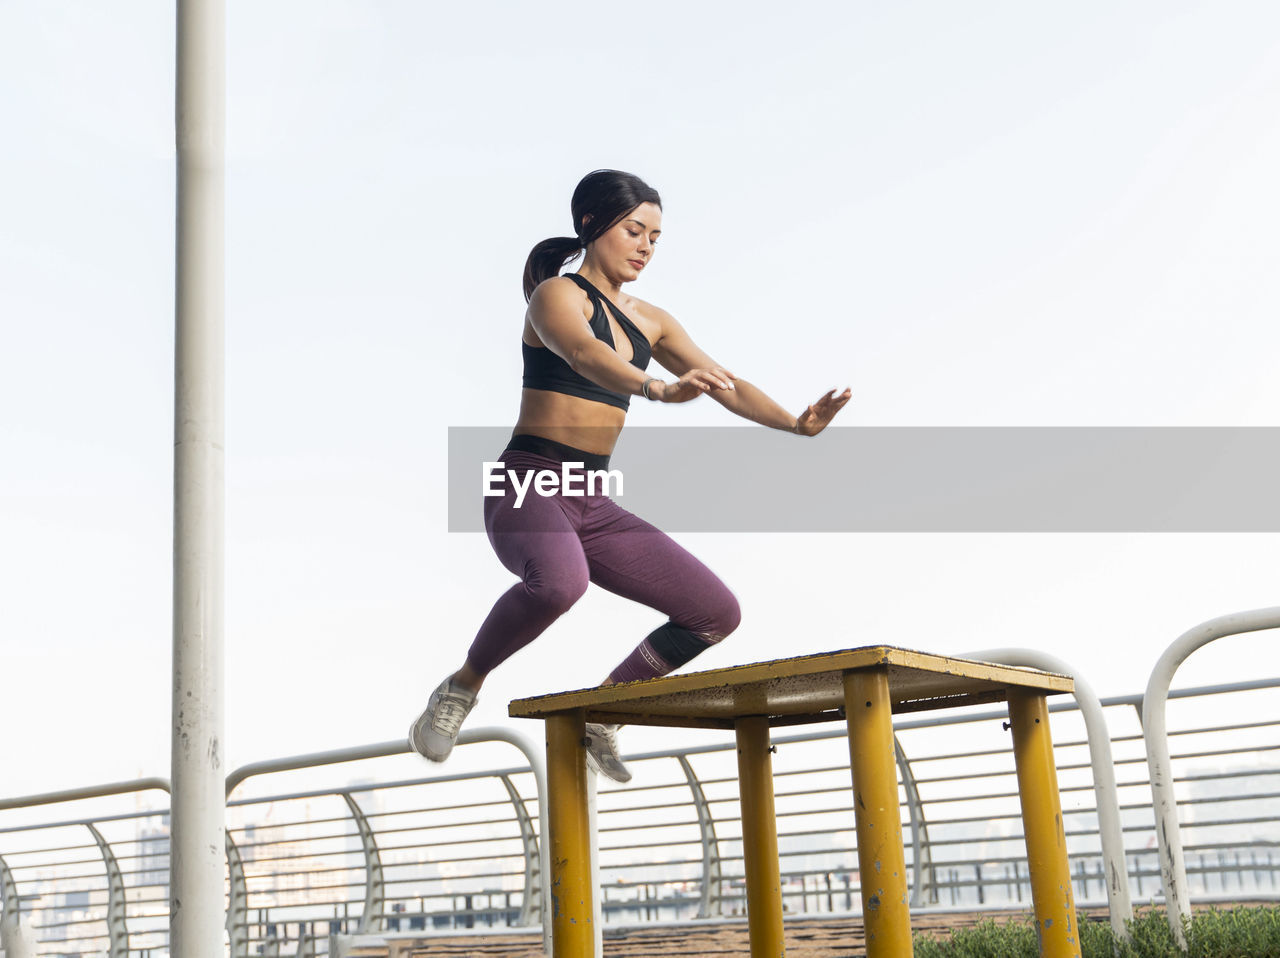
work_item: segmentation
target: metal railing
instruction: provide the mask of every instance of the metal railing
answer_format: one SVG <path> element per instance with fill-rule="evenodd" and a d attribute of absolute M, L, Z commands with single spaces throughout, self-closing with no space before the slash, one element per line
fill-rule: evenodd
<path fill-rule="evenodd" d="M 894 726 L 908 762 L 925 843 L 919 859 L 907 848 L 913 891 L 922 905 L 1004 906 L 1030 900 L 1014 770 L 1003 730 L 1003 710 L 970 711 L 967 715 L 899 721 Z M 743 906 L 741 847 L 732 743 L 719 747 L 651 753 L 628 758 L 634 764 L 682 758 L 698 766 L 698 780 L 713 814 L 716 843 L 709 857 L 699 849 L 694 804 L 676 797 L 684 782 L 646 769 L 633 787 L 601 790 L 599 802 L 605 916 L 684 918 L 705 914 L 741 914 Z M 1212 737 L 1214 746 L 1181 749 L 1174 758 L 1188 766 L 1256 759 L 1270 764 L 1183 771 L 1175 779 L 1185 792 L 1183 829 L 1199 838 L 1187 847 L 1197 853 L 1195 894 L 1201 897 L 1228 889 L 1243 896 L 1274 897 L 1280 860 L 1280 826 L 1273 811 L 1280 780 L 1274 733 L 1280 719 L 1178 729 L 1176 738 Z M 858 910 L 858 886 L 844 729 L 774 737 L 776 798 L 785 905 L 792 911 Z M 1106 905 L 1106 885 L 1086 740 L 1058 733 L 1056 751 L 1077 901 Z M 1138 733 L 1115 737 L 1122 827 L 1131 892 L 1146 901 L 1159 891 L 1154 823 Z M 1218 696 L 1268 695 L 1248 712 L 1276 716 L 1280 679 L 1176 692 L 1174 702 Z M 1139 696 L 1103 700 L 1104 709 L 1135 719 Z M 930 749 L 930 739 L 964 728 L 964 748 Z M 1055 702 L 1051 711 L 1080 724 L 1072 704 Z M 1205 793 L 1210 783 L 1233 783 L 1224 794 Z M 904 829 L 911 825 L 905 786 L 902 790 Z M 709 874 L 700 863 L 711 857 L 718 871 Z M 1270 731 L 1271 743 L 1252 740 Z"/>
<path fill-rule="evenodd" d="M 36 822 L 0 824 L 0 881 L 4 902 L 0 926 L 6 946 L 14 935 L 18 919 L 29 919 L 41 954 L 84 955 L 167 954 L 169 846 L 166 810 L 105 811 L 100 808 L 89 815 L 65 815 Z M 140 801 L 159 792 L 167 798 L 168 780 L 155 778 L 1 801 L 0 813 L 52 806 L 76 808 L 122 797 Z"/>
<path fill-rule="evenodd" d="M 228 802 L 228 929 L 233 955 L 316 955 L 328 953 L 330 935 L 463 933 L 477 929 L 536 929 L 540 922 L 543 868 L 537 763 L 436 774 L 397 742 L 249 766 L 229 783 L 233 788 L 253 774 L 258 792 Z M 168 841 L 163 779 L 0 802 L 0 877 L 6 921 L 17 911 L 37 928 L 40 955 L 167 955 Z M 602 784 L 597 800 L 602 917 L 608 923 L 741 915 L 745 908 L 735 745 L 729 742 L 628 756 L 635 778 L 627 787 Z M 1177 797 L 1188 886 L 1195 899 L 1280 899 L 1280 825 L 1274 812 L 1280 791 L 1280 678 L 1175 691 L 1168 699 L 1171 780 Z M 1015 907 L 1030 900 L 1014 771 L 1001 709 L 979 707 L 895 722 L 900 751 L 902 820 L 918 839 L 906 848 L 914 896 L 920 909 Z M 857 912 L 860 900 L 845 730 L 834 726 L 773 737 L 777 817 L 785 906 L 790 913 Z M 1160 898 L 1160 860 L 1140 719 L 1141 695 L 1103 699 L 1114 759 L 1128 889 L 1139 902 Z M 1076 902 L 1105 905 L 1108 878 L 1102 857 L 1092 770 L 1081 715 L 1071 701 L 1051 704 Z M 302 788 L 289 775 L 311 776 Z"/>
<path fill-rule="evenodd" d="M 527 737 L 511 729 L 490 727 L 463 731 L 458 746 L 502 741 L 521 750 L 528 766 L 380 782 L 375 785 L 319 790 L 229 802 L 229 808 L 324 800 L 335 807 L 330 816 L 317 818 L 310 810 L 302 819 L 274 823 L 268 835 L 252 822 L 227 830 L 229 884 L 228 928 L 232 958 L 275 949 L 294 915 L 299 951 L 313 950 L 320 939 L 354 930 L 358 933 L 435 928 L 448 923 L 462 900 L 468 928 L 480 917 L 492 925 L 496 916 L 523 926 L 539 925 L 548 905 L 548 890 L 539 878 L 548 868 L 537 836 L 545 830 L 546 779 L 541 753 Z M 253 777 L 403 755 L 409 751 L 405 741 L 392 742 L 255 763 L 228 775 L 227 795 Z M 333 906 L 335 914 L 319 922 L 307 918 L 316 903 Z M 256 899 L 266 896 L 270 904 L 257 909 L 272 919 L 250 920 Z M 449 873 L 449 867 L 464 863 L 475 867 L 465 878 Z M 290 886 L 291 900 L 280 906 L 281 888 Z M 365 893 L 357 908 L 350 896 L 357 887 Z M 531 792 L 535 811 L 530 812 L 524 795 Z M 316 887 L 295 887 L 318 876 Z M 462 796 L 449 802 L 450 788 Z"/>

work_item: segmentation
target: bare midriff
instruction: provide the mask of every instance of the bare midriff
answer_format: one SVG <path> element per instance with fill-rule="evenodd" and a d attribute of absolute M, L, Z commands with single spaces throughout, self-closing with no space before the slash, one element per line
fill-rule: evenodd
<path fill-rule="evenodd" d="M 593 454 L 610 455 L 625 422 L 626 411 L 607 404 L 546 390 L 523 388 L 519 415 L 514 432 L 518 434 L 534 435 L 570 446 Z"/>

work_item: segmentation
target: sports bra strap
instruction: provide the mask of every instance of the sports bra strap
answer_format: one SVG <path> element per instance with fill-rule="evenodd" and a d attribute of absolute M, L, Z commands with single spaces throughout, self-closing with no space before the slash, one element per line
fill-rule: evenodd
<path fill-rule="evenodd" d="M 624 331 L 628 334 L 628 338 L 634 340 L 633 332 L 637 334 L 647 342 L 647 339 L 632 320 L 597 288 L 578 273 L 566 273 L 565 275 L 586 292 L 591 299 L 600 301 L 604 303 L 623 327 Z"/>

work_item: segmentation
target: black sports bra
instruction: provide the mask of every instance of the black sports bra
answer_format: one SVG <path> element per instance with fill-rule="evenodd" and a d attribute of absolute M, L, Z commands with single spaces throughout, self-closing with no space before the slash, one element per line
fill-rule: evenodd
<path fill-rule="evenodd" d="M 629 408 L 630 396 L 609 390 L 595 383 L 573 370 L 566 361 L 549 348 L 532 346 L 522 341 L 523 367 L 523 387 L 557 392 L 608 404 L 625 410 Z M 630 363 L 642 371 L 646 369 L 652 354 L 651 345 L 646 337 L 626 315 L 587 280 L 575 273 L 564 274 L 587 293 L 594 306 L 590 326 L 596 338 L 612 348 L 616 348 L 605 307 L 610 309 L 631 342 L 633 353 Z"/>

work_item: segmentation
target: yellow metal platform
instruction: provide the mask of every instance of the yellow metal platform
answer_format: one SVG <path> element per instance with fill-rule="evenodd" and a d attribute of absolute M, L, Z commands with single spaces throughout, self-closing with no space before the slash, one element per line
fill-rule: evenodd
<path fill-rule="evenodd" d="M 896 713 L 1005 701 L 1009 686 L 1041 689 L 1049 694 L 1073 691 L 1071 678 L 1032 669 L 966 660 L 886 646 L 875 646 L 817 654 L 514 700 L 508 708 L 511 717 L 538 718 L 572 709 L 584 708 L 587 722 L 658 726 L 733 728 L 735 719 L 745 715 L 767 715 L 772 726 L 844 719 L 844 672 L 883 665 L 888 670 L 891 710 Z"/>
<path fill-rule="evenodd" d="M 509 705 L 510 716 L 543 719 L 547 728 L 553 958 L 595 958 L 584 740 L 586 722 L 735 729 L 737 744 L 751 958 L 781 958 L 785 953 L 769 733 L 774 726 L 843 719 L 848 727 L 867 955 L 871 958 L 902 958 L 911 954 L 911 929 L 891 714 L 1008 700 L 1041 953 L 1049 958 L 1079 958 L 1080 950 L 1045 697 L 1074 690 L 1071 678 L 1037 670 L 948 657 L 885 646 L 873 646 L 516 700 Z"/>

